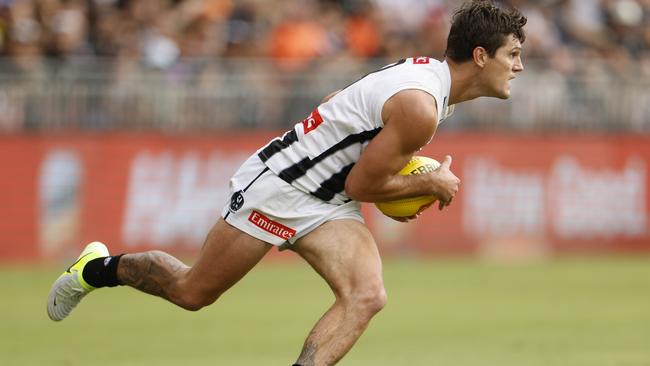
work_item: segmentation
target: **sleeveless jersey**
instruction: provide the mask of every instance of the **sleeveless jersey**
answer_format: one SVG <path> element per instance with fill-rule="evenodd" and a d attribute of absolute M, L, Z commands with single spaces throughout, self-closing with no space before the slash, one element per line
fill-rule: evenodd
<path fill-rule="evenodd" d="M 439 123 L 451 113 L 447 105 L 451 84 L 449 69 L 447 63 L 426 57 L 415 57 L 401 60 L 368 74 L 339 92 L 327 102 L 320 105 L 304 120 L 296 124 L 294 128 L 256 152 L 259 157 L 269 169 L 282 179 L 296 188 L 333 204 L 342 204 L 350 201 L 344 190 L 345 179 L 369 142 L 380 132 L 384 125 L 381 114 L 384 103 L 397 92 L 408 89 L 421 89 L 434 97 L 437 105 Z"/>

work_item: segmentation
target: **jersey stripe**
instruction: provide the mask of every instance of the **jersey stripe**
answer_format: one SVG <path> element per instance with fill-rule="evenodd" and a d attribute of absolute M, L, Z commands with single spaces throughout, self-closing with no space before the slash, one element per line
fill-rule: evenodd
<path fill-rule="evenodd" d="M 353 163 L 346 166 L 340 171 L 334 174 L 328 179 L 321 183 L 321 186 L 314 192 L 309 192 L 313 195 L 319 198 L 324 201 L 329 201 L 333 199 L 336 193 L 339 193 L 343 191 L 345 186 L 345 181 L 348 175 L 355 163 Z"/>
<path fill-rule="evenodd" d="M 282 150 L 289 147 L 292 144 L 298 141 L 297 132 L 293 129 L 287 132 L 286 132 L 282 139 L 276 139 L 267 145 L 263 150 L 258 153 L 259 158 L 264 162 L 265 162 L 273 156 Z"/>
<path fill-rule="evenodd" d="M 297 179 L 305 175 L 307 171 L 326 158 L 356 143 L 363 143 L 372 139 L 380 132 L 382 128 L 377 128 L 372 130 L 360 132 L 360 133 L 349 135 L 345 138 L 322 153 L 313 159 L 306 157 L 299 162 L 281 171 L 278 176 L 285 181 L 290 184 Z"/>
<path fill-rule="evenodd" d="M 327 102 L 319 105 L 317 109 L 323 121 L 322 125 L 315 123 L 311 124 L 309 119 L 296 123 L 293 129 L 269 142 L 258 151 L 257 155 L 272 172 L 296 188 L 323 201 L 338 205 L 350 202 L 345 191 L 345 181 L 350 171 L 370 141 L 380 133 L 383 123 L 380 109 L 392 95 L 406 88 L 410 88 L 423 90 L 434 96 L 437 103 L 441 104 L 439 122 L 446 116 L 451 81 L 449 67 L 446 63 L 427 58 L 410 58 L 400 60 L 368 74 L 346 87 Z M 316 123 L 319 119 L 311 117 Z"/>

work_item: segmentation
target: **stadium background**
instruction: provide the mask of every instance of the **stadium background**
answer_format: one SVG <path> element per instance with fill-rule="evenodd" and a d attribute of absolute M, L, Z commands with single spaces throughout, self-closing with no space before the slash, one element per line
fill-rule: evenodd
<path fill-rule="evenodd" d="M 324 96 L 372 70 L 406 56 L 443 56 L 451 13 L 461 2 L 437 0 L 247 0 L 7 0 L 0 2 L 0 110 L 0 288 L 5 299 L 0 307 L 5 328 L 0 350 L 8 365 L 76 364 L 290 364 L 306 332 L 330 298 L 324 285 L 293 254 L 275 252 L 221 303 L 198 315 L 186 315 L 161 302 L 121 290 L 91 296 L 69 322 L 49 324 L 44 309 L 45 294 L 60 266 L 72 259 L 87 240 L 105 240 L 114 252 L 160 248 L 192 260 L 226 200 L 228 177 L 251 151 L 304 118 Z M 370 204 L 363 211 L 386 259 L 386 280 L 391 303 L 343 364 L 572 365 L 650 365 L 650 247 L 648 177 L 650 150 L 650 0 L 510 0 L 502 3 L 519 7 L 528 18 L 523 73 L 513 82 L 510 101 L 478 100 L 460 105 L 422 154 L 440 159 L 447 153 L 454 157 L 453 169 L 463 182 L 459 197 L 446 212 L 430 210 L 412 224 L 399 224 L 381 216 Z M 73 342 L 60 340 L 59 332 L 76 335 Z M 265 302 L 265 317 L 253 305 Z"/>

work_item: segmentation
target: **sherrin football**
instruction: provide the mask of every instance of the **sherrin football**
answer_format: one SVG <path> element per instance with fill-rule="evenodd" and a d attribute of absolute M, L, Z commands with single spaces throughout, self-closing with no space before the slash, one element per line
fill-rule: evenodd
<path fill-rule="evenodd" d="M 435 196 L 420 196 L 402 199 L 386 202 L 379 202 L 375 203 L 376 207 L 383 213 L 388 216 L 397 217 L 407 217 L 415 215 L 423 211 L 434 203 L 436 200 Z M 439 162 L 430 158 L 422 156 L 414 156 L 404 168 L 399 171 L 399 175 L 409 175 L 429 173 L 441 166 Z"/>

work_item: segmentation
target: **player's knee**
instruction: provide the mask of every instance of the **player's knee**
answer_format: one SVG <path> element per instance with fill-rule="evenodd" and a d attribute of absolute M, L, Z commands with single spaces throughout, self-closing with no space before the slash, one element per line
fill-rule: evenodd
<path fill-rule="evenodd" d="M 387 302 L 387 297 L 385 289 L 383 285 L 378 285 L 376 286 L 369 286 L 352 292 L 352 297 L 351 301 L 358 310 L 359 311 L 365 314 L 369 317 L 373 316 L 384 308 Z"/>
<path fill-rule="evenodd" d="M 380 311 L 384 308 L 387 302 L 387 295 L 385 290 L 383 286 L 382 286 L 373 290 L 367 300 L 367 308 L 369 312 L 374 315 Z"/>
<path fill-rule="evenodd" d="M 188 282 L 184 279 L 179 281 L 175 291 L 174 302 L 179 306 L 190 311 L 197 311 L 213 303 L 218 299 L 222 292 L 216 290 L 212 291 L 208 291 L 204 288 L 197 286 L 195 282 Z"/>
<path fill-rule="evenodd" d="M 188 292 L 181 294 L 178 299 L 177 304 L 184 309 L 190 311 L 197 311 L 215 302 L 219 296 L 217 295 L 212 295 L 204 294 L 197 292 L 192 292 L 188 291 Z"/>

